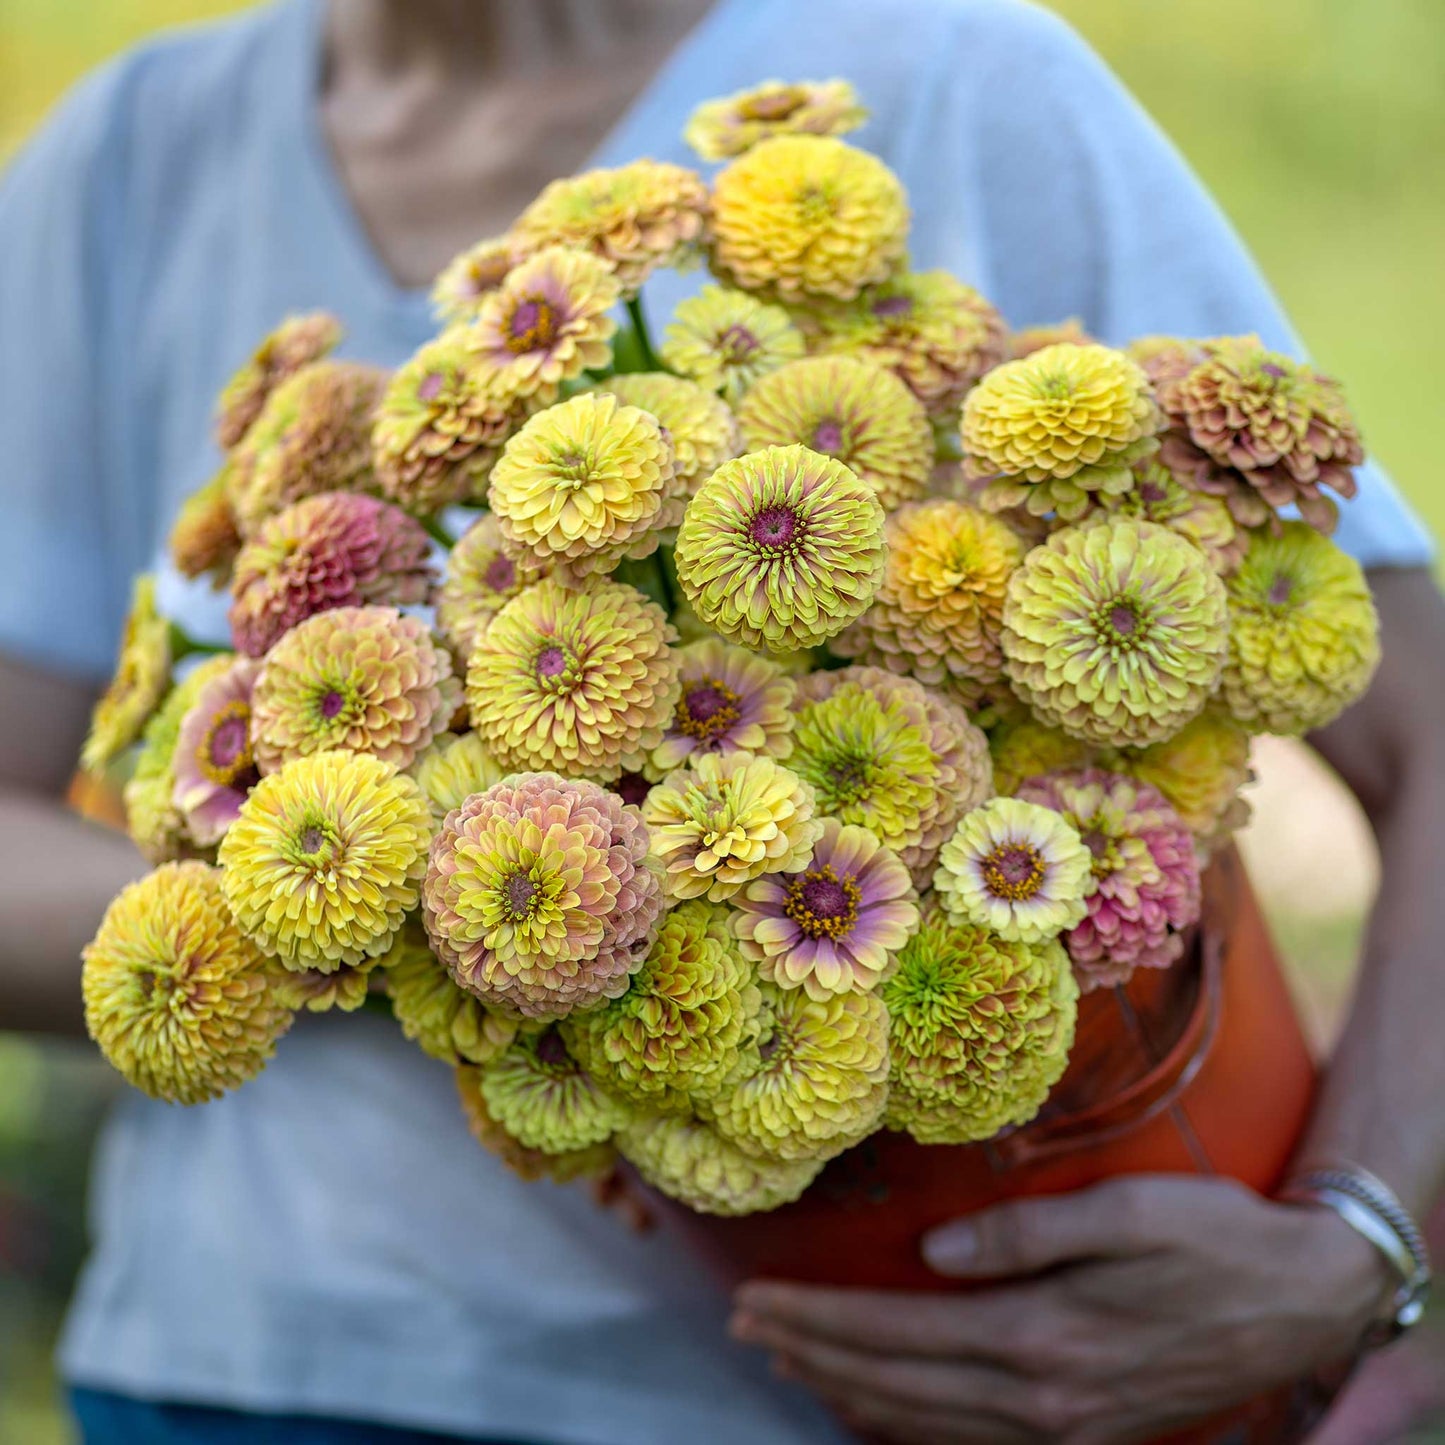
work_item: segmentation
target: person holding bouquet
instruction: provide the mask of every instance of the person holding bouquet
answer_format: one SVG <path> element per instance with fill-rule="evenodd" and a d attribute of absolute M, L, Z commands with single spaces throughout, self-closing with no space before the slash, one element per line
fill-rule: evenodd
<path fill-rule="evenodd" d="M 283 0 L 226 23 L 162 40 L 97 73 L 68 99 L 0 180 L 0 392 L 9 446 L 0 495 L 0 1024 L 43 1031 L 79 1027 L 75 961 L 115 891 L 144 870 L 128 844 L 65 815 L 58 801 L 123 612 L 129 577 L 161 555 L 179 505 L 217 466 L 206 432 L 214 394 L 279 315 L 324 310 L 345 319 L 348 359 L 399 366 L 433 334 L 426 284 L 474 238 L 504 231 L 551 176 L 640 154 L 684 161 L 677 136 L 699 98 L 757 85 L 782 68 L 848 76 L 874 110 L 863 140 L 906 181 L 913 210 L 911 265 L 944 267 L 978 285 L 1018 329 L 1073 316 L 1103 340 L 1257 332 L 1277 352 L 1298 351 L 1279 309 L 1208 197 L 1127 95 L 1065 26 L 1021 0 L 766 0 L 557 0 L 557 4 Z M 242 1091 L 188 1112 L 128 1097 L 103 1138 L 95 1183 L 96 1250 L 81 1281 L 61 1356 L 87 1440 L 335 1440 L 454 1438 L 542 1442 L 819 1441 L 838 1438 L 834 1419 L 896 1441 L 1143 1441 L 1346 1358 L 1392 1313 L 1393 1280 L 1378 1251 L 1330 1206 L 1265 1200 L 1227 1182 L 1147 1177 L 993 1210 L 935 1232 L 923 1245 L 934 1270 L 987 1288 L 927 1299 L 754 1284 L 739 1293 L 731 1329 L 808 1390 L 767 1380 L 760 1357 L 725 1344 L 723 1306 L 670 1242 L 634 1235 L 573 1190 L 524 1188 L 470 1144 L 448 1079 L 377 1020 L 306 1016 L 271 1065 Z M 1432 885 L 1445 793 L 1435 719 L 1445 695 L 1431 543 L 1382 474 L 1362 467 L 1336 535 L 1371 572 L 1384 655 L 1369 695 L 1316 739 L 1375 822 L 1385 867 L 1359 999 L 1321 1095 L 1301 1163 L 1370 1171 L 1413 1218 L 1429 1212 L 1445 1166 L 1436 1026 L 1445 996 L 1433 949 L 1443 908 Z M 164 561 L 154 607 L 199 640 L 227 641 L 223 601 Z"/>

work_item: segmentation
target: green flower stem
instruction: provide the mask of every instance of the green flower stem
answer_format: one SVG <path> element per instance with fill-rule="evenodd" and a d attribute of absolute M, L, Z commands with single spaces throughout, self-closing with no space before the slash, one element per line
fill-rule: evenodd
<path fill-rule="evenodd" d="M 393 1010 L 389 995 L 375 989 L 369 989 L 364 998 L 361 1006 L 364 1011 L 379 1014 L 389 1018 L 393 1017 Z"/>
<path fill-rule="evenodd" d="M 660 545 L 655 556 L 661 591 L 663 595 L 665 608 L 670 619 L 674 616 L 677 608 L 678 594 L 678 585 L 676 579 L 674 550 L 671 546 Z"/>
<path fill-rule="evenodd" d="M 191 655 L 212 656 L 227 653 L 231 650 L 229 646 L 205 643 L 194 638 L 172 620 L 169 624 L 169 637 L 172 665 Z"/>
<path fill-rule="evenodd" d="M 439 544 L 448 550 L 453 549 L 457 540 L 451 536 L 441 524 L 439 518 L 435 517 L 418 516 L 417 520 L 426 532 Z"/>
<path fill-rule="evenodd" d="M 638 296 L 634 296 L 626 301 L 626 308 L 637 343 L 639 355 L 643 365 L 642 370 L 655 371 L 662 369 L 652 345 L 650 335 Z"/>

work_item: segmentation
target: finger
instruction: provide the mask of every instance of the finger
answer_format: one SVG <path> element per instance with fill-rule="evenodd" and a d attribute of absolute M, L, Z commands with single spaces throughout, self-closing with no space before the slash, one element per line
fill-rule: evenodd
<path fill-rule="evenodd" d="M 870 1442 L 885 1441 L 895 1445 L 1041 1445 L 1050 1438 L 1001 1417 L 982 1412 L 958 1415 L 906 1406 L 880 1398 L 828 1400 L 847 1424 Z"/>
<path fill-rule="evenodd" d="M 940 1411 L 975 1411 L 983 1408 L 1021 1424 L 1028 1419 L 1028 1384 L 1005 1369 L 985 1364 L 946 1362 L 865 1353 L 792 1333 L 779 1326 L 763 1326 L 753 1342 L 775 1351 L 784 1364 L 785 1373 L 830 1396 L 880 1397 L 917 1409 Z"/>
<path fill-rule="evenodd" d="M 1074 1194 L 1014 1200 L 938 1227 L 924 1237 L 923 1258 L 936 1273 L 952 1277 L 995 1278 L 1034 1274 L 1068 1262 L 1105 1257 L 1118 1257 L 1151 1252 L 1157 1241 L 1156 1229 L 1149 1220 L 1143 1180 L 1115 1180 Z"/>
<path fill-rule="evenodd" d="M 976 1357 L 988 1360 L 1006 1360 L 1039 1336 L 1041 1325 L 1073 1313 L 1067 1301 L 1046 1284 L 992 1290 L 972 1295 L 935 1295 L 829 1288 L 760 1281 L 747 1283 L 737 1292 L 732 1327 L 737 1338 L 747 1340 L 755 1327 L 765 1321 L 802 1335 L 873 1353 L 924 1358 Z"/>

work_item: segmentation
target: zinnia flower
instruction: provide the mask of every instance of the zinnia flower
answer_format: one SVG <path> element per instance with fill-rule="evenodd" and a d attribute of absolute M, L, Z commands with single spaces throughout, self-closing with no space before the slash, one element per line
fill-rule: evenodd
<path fill-rule="evenodd" d="M 387 607 L 342 607 L 310 617 L 287 632 L 267 654 L 253 694 L 252 743 L 262 773 L 272 772 L 292 758 L 335 748 L 371 753 L 405 769 L 438 734 L 445 732 L 460 703 L 460 685 L 452 675 L 450 656 L 433 642 L 424 622 Z"/>
<path fill-rule="evenodd" d="M 922 405 L 895 375 L 869 362 L 846 356 L 820 356 L 794 361 L 760 379 L 748 394 L 738 413 L 748 450 L 798 444 L 843 462 L 859 479 L 873 486 L 886 512 L 923 494 L 932 467 L 934 451 L 933 431 Z"/>
<path fill-rule="evenodd" d="M 174 802 L 176 753 L 181 724 L 201 690 L 211 680 L 225 673 L 236 659 L 227 652 L 206 659 L 173 688 L 145 726 L 133 772 L 124 785 L 123 796 L 128 834 L 146 859 L 154 865 L 188 856 L 194 849 L 182 816 Z"/>
<path fill-rule="evenodd" d="M 547 565 L 565 565 L 580 576 L 610 572 L 623 557 L 644 557 L 657 548 L 661 530 L 680 520 L 682 489 L 675 475 L 670 444 L 657 420 L 639 407 L 623 405 L 612 395 L 584 393 L 535 415 L 507 444 L 491 476 L 487 499 L 509 551 Z"/>
<path fill-rule="evenodd" d="M 868 829 L 901 858 L 919 888 L 928 886 L 940 846 L 962 815 L 991 795 L 991 772 L 986 739 L 958 706 L 914 681 L 875 668 L 854 666 L 837 671 L 815 673 L 801 681 L 791 767 L 815 789 L 819 814 Z"/>
<path fill-rule="evenodd" d="M 1031 1121 L 1065 1070 L 1073 1041 L 1079 989 L 1059 941 L 1034 944 L 1007 941 L 977 924 L 954 921 L 937 905 L 925 907 L 921 927 L 902 952 L 898 970 L 881 991 L 890 1021 L 891 1086 L 886 1123 L 926 1144 L 962 1144 L 985 1140 L 1006 1128 Z"/>
<path fill-rule="evenodd" d="M 1146 748 L 1121 750 L 1108 756 L 1108 771 L 1124 773 L 1158 790 L 1201 844 L 1213 844 L 1248 821 L 1249 809 L 1239 791 L 1250 779 L 1250 738 L 1245 726 L 1220 709 L 1208 708 L 1178 732 Z"/>
<path fill-rule="evenodd" d="M 1060 322 L 1029 327 L 1009 333 L 1007 340 L 1008 359 L 1020 359 L 1050 346 L 1064 344 L 1082 346 L 1101 344 L 1085 331 L 1078 317 L 1070 317 Z M 1127 353 L 1142 363 L 1142 358 L 1136 357 L 1132 346 Z"/>
<path fill-rule="evenodd" d="M 173 526 L 168 541 L 170 557 L 178 572 L 189 580 L 210 574 L 217 589 L 224 583 L 242 543 L 229 497 L 228 463 L 206 484 L 184 502 Z"/>
<path fill-rule="evenodd" d="M 1350 499 L 1357 491 L 1352 469 L 1365 459 L 1359 432 L 1338 382 L 1264 346 L 1256 336 L 1220 338 L 1204 344 L 1205 359 L 1182 376 L 1170 378 L 1161 385 L 1159 397 L 1173 428 L 1165 443 L 1164 460 L 1190 475 L 1195 487 L 1224 497 L 1240 524 L 1250 528 L 1273 520 L 1278 509 L 1293 505 L 1308 524 L 1327 534 L 1335 525 L 1338 507 L 1322 488 Z"/>
<path fill-rule="evenodd" d="M 500 1056 L 517 1036 L 518 1022 L 486 1007 L 475 995 L 458 987 L 432 951 L 422 926 L 413 919 L 398 933 L 390 951 L 378 961 L 393 1012 L 405 1036 L 418 1044 L 427 1055 L 450 1064 L 488 1064 Z"/>
<path fill-rule="evenodd" d="M 1170 735 L 1201 710 L 1217 684 L 1228 644 L 1229 622 L 1224 586 L 1196 546 L 1157 524 L 1120 519 L 1106 524 L 1064 529 L 1030 552 L 1010 580 L 1004 611 L 1003 645 L 1012 686 L 1043 720 L 1087 741 L 1108 745 L 1145 745 Z"/>
<path fill-rule="evenodd" d="M 316 312 L 289 317 L 263 340 L 247 364 L 231 377 L 222 391 L 217 403 L 216 438 L 223 450 L 235 447 L 243 438 L 276 388 L 298 370 L 329 355 L 343 336 L 340 322 L 326 312 Z"/>
<path fill-rule="evenodd" d="M 644 964 L 622 997 L 567 1019 L 563 1032 L 579 1061 L 604 1086 L 643 1108 L 688 1110 L 688 1095 L 709 1096 L 739 1067 L 744 1047 L 755 1040 L 762 1002 L 750 967 L 744 962 L 730 928 L 726 908 L 695 899 L 667 914 Z"/>
<path fill-rule="evenodd" d="M 963 698 L 978 693 L 1002 677 L 1002 615 L 1009 577 L 1022 560 L 1026 548 L 1005 522 L 966 502 L 941 497 L 904 507 L 889 516 L 886 533 L 888 552 L 885 573 L 870 607 L 833 645 L 835 651 L 950 690 Z"/>
<path fill-rule="evenodd" d="M 729 407 L 722 399 L 698 383 L 662 372 L 617 374 L 606 381 L 606 390 L 627 405 L 637 407 L 655 418 L 671 445 L 679 493 L 690 495 L 725 461 L 735 458 L 741 449 L 739 427 Z"/>
<path fill-rule="evenodd" d="M 775 662 L 713 637 L 689 644 L 675 651 L 681 670 L 681 692 L 666 736 L 652 754 L 652 765 L 662 773 L 670 772 L 695 754 L 748 752 L 785 760 L 792 748 L 794 683 Z"/>
<path fill-rule="evenodd" d="M 734 1217 L 774 1209 L 799 1198 L 823 1167 L 822 1159 L 764 1160 L 737 1148 L 700 1120 L 677 1114 L 639 1118 L 618 1136 L 618 1148 L 649 1185 L 699 1213 Z"/>
<path fill-rule="evenodd" d="M 285 970 L 276 987 L 277 999 L 294 1012 L 324 1013 L 334 1009 L 346 1013 L 355 1012 L 363 1006 L 370 991 L 371 977 L 380 960 L 368 957 L 355 964 L 344 964 L 333 970 L 314 968 L 303 970 Z"/>
<path fill-rule="evenodd" d="M 608 1142 L 630 1119 L 630 1109 L 621 1101 L 602 1090 L 571 1055 L 558 1029 L 554 1027 L 519 1034 L 499 1058 L 484 1068 L 478 1084 L 492 1119 L 523 1147 L 551 1154 L 565 1154 Z"/>
<path fill-rule="evenodd" d="M 1154 435 L 1162 420 L 1144 371 L 1125 354 L 1100 345 L 1056 344 L 995 368 L 967 395 L 961 416 L 966 476 L 989 480 L 979 499 L 992 511 L 1023 505 L 1035 516 L 1054 512 L 1067 521 L 1081 516 L 1094 492 L 1125 492 L 1135 484 L 1131 465 L 1159 447 Z"/>
<path fill-rule="evenodd" d="M 673 899 L 705 896 L 714 901 L 723 901 L 762 874 L 799 868 L 822 833 L 822 823 L 814 820 L 813 791 L 792 772 L 769 758 L 737 753 L 697 755 L 648 794 L 642 814 L 651 832 L 651 851 L 664 873 L 664 888 Z"/>
<path fill-rule="evenodd" d="M 373 497 L 347 493 L 329 493 L 307 498 L 266 520 L 238 556 L 232 581 L 231 631 L 237 649 L 253 657 L 261 657 L 289 630 L 307 617 L 336 608 L 383 604 L 418 604 L 427 601 L 435 578 L 430 563 L 430 540 L 420 525 L 398 509 Z"/>
<path fill-rule="evenodd" d="M 709 283 L 698 294 L 679 303 L 664 334 L 659 356 L 670 369 L 720 394 L 729 405 L 737 406 L 758 379 L 788 362 L 802 357 L 806 350 L 804 337 L 783 307 L 769 304 L 746 292 Z"/>
<path fill-rule="evenodd" d="M 479 304 L 474 322 L 466 332 L 466 341 L 495 374 L 495 385 L 508 397 L 533 398 L 543 406 L 555 400 L 561 385 L 585 372 L 605 369 L 611 361 L 610 340 L 617 326 L 609 313 L 621 297 L 619 285 L 606 261 L 586 251 L 564 246 L 547 246 L 515 266 L 503 282 Z"/>
<path fill-rule="evenodd" d="M 448 815 L 434 843 L 424 891 L 427 931 L 437 953 L 458 983 L 486 1002 L 532 1018 L 555 1018 L 621 995 L 644 960 L 663 904 L 658 879 L 646 866 L 647 834 L 636 813 L 596 784 L 540 773 L 507 778 Z"/>
<path fill-rule="evenodd" d="M 484 297 L 498 289 L 513 268 L 523 257 L 522 249 L 512 236 L 506 234 L 481 241 L 456 255 L 438 275 L 432 287 L 431 296 L 434 313 L 445 324 L 472 321 Z"/>
<path fill-rule="evenodd" d="M 249 658 L 238 658 L 199 689 L 179 728 L 174 761 L 173 802 L 191 839 L 204 847 L 218 842 L 235 818 L 258 775 L 251 743 L 251 698 L 259 664 Z"/>
<path fill-rule="evenodd" d="M 580 1179 L 604 1177 L 616 1166 L 616 1154 L 609 1141 L 566 1152 L 548 1152 L 527 1147 L 512 1135 L 493 1117 L 482 1089 L 484 1070 L 468 1063 L 455 1068 L 455 1080 L 459 1098 L 470 1132 L 491 1153 L 497 1156 L 516 1174 L 528 1181 L 547 1179 L 560 1185 Z"/>
<path fill-rule="evenodd" d="M 966 814 L 950 839 L 943 846 L 934 880 L 937 897 L 952 918 L 989 928 L 1003 940 L 1040 944 L 1082 921 L 1086 911 L 1085 896 L 1092 886 L 1090 853 L 1068 821 L 1048 808 L 1010 798 L 997 798 Z"/>
<path fill-rule="evenodd" d="M 1248 545 L 1248 534 L 1238 526 L 1224 500 L 1186 485 L 1155 456 L 1135 465 L 1136 482 L 1131 490 L 1119 494 L 1095 493 L 1096 510 L 1085 515 L 1085 523 L 1096 518 L 1125 516 L 1165 526 L 1194 543 L 1202 551 L 1215 571 L 1225 576 L 1235 570 Z"/>
<path fill-rule="evenodd" d="M 918 925 L 918 907 L 908 870 L 869 830 L 829 818 L 806 866 L 801 871 L 759 878 L 733 900 L 738 911 L 735 925 L 745 956 L 757 962 L 761 977 L 783 988 L 801 988 L 813 999 L 825 999 L 838 992 L 871 990 L 892 968 L 895 954 Z"/>
<path fill-rule="evenodd" d="M 1283 523 L 1278 535 L 1256 534 L 1237 573 L 1228 582 L 1231 625 L 1221 692 L 1231 714 L 1245 726 L 1286 735 L 1300 735 L 1323 727 L 1366 692 L 1380 659 L 1378 621 L 1368 582 L 1359 563 L 1303 522 Z"/>
<path fill-rule="evenodd" d="M 130 610 L 126 618 L 115 673 L 95 707 L 81 755 L 81 767 L 90 772 L 101 771 L 137 739 L 168 689 L 171 669 L 170 623 L 156 611 L 156 579 L 151 573 L 138 577 L 133 585 Z"/>
<path fill-rule="evenodd" d="M 943 270 L 900 273 L 846 306 L 817 308 L 808 318 L 818 332 L 812 345 L 823 352 L 843 352 L 884 367 L 896 374 L 936 420 L 952 420 L 969 388 L 1005 358 L 1005 325 L 997 310 L 977 292 Z"/>
<path fill-rule="evenodd" d="M 273 968 L 238 927 L 226 904 L 217 871 L 199 862 L 168 863 L 126 888 L 108 906 L 96 936 L 85 948 L 82 981 L 87 1029 L 109 1062 L 133 1085 L 153 1097 L 184 1104 L 202 1103 L 242 1084 L 261 1071 L 292 1018 L 275 1000 Z"/>
<path fill-rule="evenodd" d="M 419 755 L 410 771 L 429 800 L 434 818 L 439 824 L 452 809 L 460 807 L 472 795 L 483 792 L 502 779 L 506 771 L 490 754 L 474 732 L 460 734 L 443 733 Z"/>
<path fill-rule="evenodd" d="M 501 766 L 518 769 L 553 769 L 610 783 L 625 770 L 636 771 L 661 741 L 678 699 L 678 661 L 668 645 L 674 636 L 662 610 L 629 585 L 601 580 L 578 592 L 549 577 L 523 592 L 502 609 L 475 643 L 468 670 L 467 697 L 474 729 Z"/>
<path fill-rule="evenodd" d="M 1081 740 L 1039 721 L 1024 709 L 1018 714 L 1000 719 L 988 732 L 995 791 L 1002 796 L 1012 796 L 1025 779 L 1062 769 L 1078 769 L 1088 766 L 1093 759 L 1093 750 Z"/>
<path fill-rule="evenodd" d="M 1126 982 L 1136 967 L 1167 967 L 1182 955 L 1183 931 L 1198 921 L 1201 905 L 1200 876 L 1191 834 L 1157 789 L 1122 775 L 1090 770 L 1079 773 L 1058 773 L 1023 784 L 1019 798 L 1059 812 L 1082 838 L 1091 855 L 1094 886 L 1088 896 L 1086 916 L 1063 937 L 1083 991 Z"/>
<path fill-rule="evenodd" d="M 799 446 L 765 448 L 722 465 L 692 499 L 679 532 L 675 554 L 679 582 L 703 623 L 747 646 L 785 652 L 814 646 L 837 634 L 868 606 L 881 579 L 885 564 L 884 513 L 873 488 L 856 477 L 844 464 Z"/>
<path fill-rule="evenodd" d="M 503 444 L 531 409 L 502 383 L 496 369 L 475 355 L 471 327 L 457 326 L 426 344 L 393 375 L 378 408 L 371 436 L 378 484 L 388 497 L 402 507 L 423 514 L 435 513 L 449 504 L 480 497 Z"/>
<path fill-rule="evenodd" d="M 386 953 L 406 914 L 418 904 L 420 881 L 426 869 L 431 820 L 426 801 L 414 781 L 382 760 L 363 753 L 328 751 L 297 758 L 256 784 L 222 840 L 219 851 L 226 900 L 245 933 L 290 969 L 330 971 Z"/>
<path fill-rule="evenodd" d="M 702 103 L 693 111 L 682 134 L 685 141 L 704 161 L 715 162 L 741 155 L 763 140 L 785 134 L 842 135 L 863 124 L 868 115 L 851 84 L 841 78 L 825 81 L 784 82 L 774 79 L 727 96 Z"/>
<path fill-rule="evenodd" d="M 741 1079 L 704 1104 L 701 1110 L 719 1133 L 746 1152 L 767 1159 L 822 1159 L 834 1157 L 872 1133 L 881 1121 L 888 1094 L 888 1013 L 879 994 L 847 991 L 816 1000 L 801 988 L 784 989 L 763 983 L 763 1028 L 749 1069 Z"/>
<path fill-rule="evenodd" d="M 729 164 L 715 179 L 713 191 L 712 263 L 716 272 L 746 290 L 763 292 L 794 304 L 817 296 L 849 301 L 865 287 L 884 281 L 904 260 L 909 219 L 906 192 L 896 176 L 874 156 L 831 137 L 792 135 L 766 139 Z"/>
<path fill-rule="evenodd" d="M 595 169 L 551 182 L 526 209 L 513 228 L 513 237 L 533 249 L 553 243 L 588 249 L 608 264 L 626 296 L 634 296 L 654 269 L 682 266 L 695 252 L 707 227 L 708 189 L 694 170 L 648 159 L 615 168 Z"/>
<path fill-rule="evenodd" d="M 250 537 L 267 517 L 302 498 L 324 492 L 370 490 L 375 483 L 371 439 L 373 419 L 387 387 L 387 373 L 378 368 L 348 362 L 320 361 L 304 366 L 281 382 L 269 395 L 263 409 L 233 453 L 228 473 L 229 497 L 241 535 Z"/>
<path fill-rule="evenodd" d="M 548 566 L 531 557 L 512 557 L 503 549 L 501 527 L 493 514 L 487 513 L 478 518 L 458 540 L 447 558 L 445 575 L 437 597 L 436 614 L 438 628 L 460 658 L 469 659 L 475 638 L 489 626 L 491 620 L 509 601 L 548 573 Z"/>

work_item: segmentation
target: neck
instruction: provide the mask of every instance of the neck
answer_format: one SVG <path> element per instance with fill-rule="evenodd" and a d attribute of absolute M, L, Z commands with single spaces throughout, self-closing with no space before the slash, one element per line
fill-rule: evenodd
<path fill-rule="evenodd" d="M 680 36 L 707 7 L 707 0 L 527 0 L 344 0 L 330 0 L 327 19 L 327 47 L 330 64 L 388 75 L 425 69 L 455 74 L 519 73 L 601 58 L 642 37 L 663 40 Z"/>

